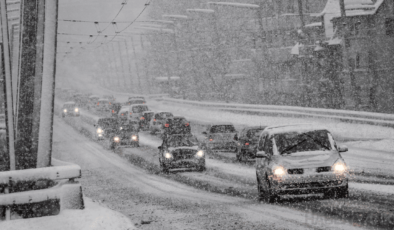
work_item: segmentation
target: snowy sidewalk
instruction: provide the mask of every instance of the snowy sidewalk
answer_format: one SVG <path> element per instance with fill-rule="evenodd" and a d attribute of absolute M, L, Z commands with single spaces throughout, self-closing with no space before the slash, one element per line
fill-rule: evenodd
<path fill-rule="evenodd" d="M 115 230 L 131 230 L 135 229 L 134 224 L 125 216 L 102 206 L 88 198 L 84 197 L 85 205 L 85 210 L 63 210 L 58 216 L 54 216 L 26 219 L 13 220 L 0 222 L 0 229 L 5 230 L 29 230 L 33 229 L 46 230 Z"/>

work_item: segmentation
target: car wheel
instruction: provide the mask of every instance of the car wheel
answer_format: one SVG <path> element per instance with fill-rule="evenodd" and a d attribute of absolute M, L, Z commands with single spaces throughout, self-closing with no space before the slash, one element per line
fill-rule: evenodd
<path fill-rule="evenodd" d="M 347 185 L 344 187 L 338 188 L 336 192 L 336 198 L 348 198 L 349 196 L 348 185 Z"/>
<path fill-rule="evenodd" d="M 161 172 L 165 173 L 166 174 L 170 173 L 169 172 L 168 168 L 162 163 L 160 163 L 160 168 Z"/>
<path fill-rule="evenodd" d="M 238 151 L 237 149 L 236 154 L 236 160 L 240 162 L 241 162 L 241 154 L 242 154 L 241 150 Z"/>
<path fill-rule="evenodd" d="M 65 118 L 65 116 L 66 115 L 62 114 L 62 118 Z"/>
<path fill-rule="evenodd" d="M 263 194 L 262 200 L 263 200 L 267 203 L 273 204 L 271 203 L 277 203 L 279 200 L 279 196 L 273 193 L 270 187 L 269 183 L 268 182 L 268 187 L 267 191 L 264 191 L 261 187 L 261 190 L 260 190 Z"/>
<path fill-rule="evenodd" d="M 111 142 L 110 147 L 111 150 L 114 150 L 115 148 L 115 143 L 113 142 Z"/>
<path fill-rule="evenodd" d="M 200 165 L 202 166 L 198 166 L 198 171 L 201 172 L 206 171 L 206 166 L 204 165 Z"/>
<path fill-rule="evenodd" d="M 258 201 L 262 201 L 264 196 L 263 189 L 262 191 L 261 183 L 257 175 L 256 174 L 257 180 L 257 187 L 258 193 L 257 197 Z"/>

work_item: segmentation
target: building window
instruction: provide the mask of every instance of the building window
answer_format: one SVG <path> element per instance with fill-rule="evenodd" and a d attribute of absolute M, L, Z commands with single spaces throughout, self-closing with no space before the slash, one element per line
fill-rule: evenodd
<path fill-rule="evenodd" d="M 355 68 L 358 69 L 360 68 L 360 55 L 358 52 L 356 55 L 355 66 Z"/>
<path fill-rule="evenodd" d="M 386 31 L 386 35 L 388 35 L 393 36 L 394 34 L 394 18 L 386 18 L 385 23 Z"/>
<path fill-rule="evenodd" d="M 359 21 L 355 23 L 354 30 L 355 30 L 354 33 L 356 35 L 358 35 L 360 31 L 361 23 L 360 21 Z"/>

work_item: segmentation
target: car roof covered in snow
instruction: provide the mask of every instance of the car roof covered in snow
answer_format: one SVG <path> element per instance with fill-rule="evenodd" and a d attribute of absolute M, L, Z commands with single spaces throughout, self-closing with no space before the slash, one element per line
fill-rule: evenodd
<path fill-rule="evenodd" d="M 234 126 L 232 123 L 228 122 L 214 122 L 216 123 L 211 123 L 210 126 L 216 126 L 225 125 Z"/>
<path fill-rule="evenodd" d="M 77 104 L 73 101 L 68 101 L 70 102 L 65 102 L 64 105 L 72 105 Z"/>
<path fill-rule="evenodd" d="M 262 130 L 268 127 L 269 126 L 248 126 L 250 127 L 245 127 L 244 131 L 245 130 L 253 130 L 257 129 Z"/>
<path fill-rule="evenodd" d="M 93 95 L 89 96 L 89 98 L 100 98 L 100 96 L 96 95 Z"/>
<path fill-rule="evenodd" d="M 312 124 L 295 124 L 293 125 L 273 126 L 268 127 L 264 130 L 268 131 L 270 135 L 284 133 L 296 132 L 300 133 L 312 131 L 323 130 L 329 130 L 325 127 L 320 125 Z"/>

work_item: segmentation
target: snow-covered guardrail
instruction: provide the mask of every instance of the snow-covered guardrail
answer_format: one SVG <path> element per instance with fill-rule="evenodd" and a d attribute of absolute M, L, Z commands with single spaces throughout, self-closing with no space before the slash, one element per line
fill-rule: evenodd
<path fill-rule="evenodd" d="M 184 104 L 202 107 L 213 108 L 224 111 L 240 113 L 245 113 L 257 115 L 280 116 L 293 117 L 331 119 L 346 122 L 367 124 L 390 127 L 394 127 L 394 115 L 368 112 L 327 109 L 310 108 L 290 106 L 261 105 L 229 103 L 207 102 L 176 99 L 163 97 L 155 100 L 171 103 Z"/>
<path fill-rule="evenodd" d="M 81 170 L 80 166 L 73 164 L 53 159 L 51 167 L 32 169 L 0 172 L 0 191 L 3 190 L 3 194 L 0 194 L 0 219 L 2 216 L 2 210 L 6 209 L 4 220 L 10 220 L 11 209 L 18 205 L 31 204 L 35 204 L 47 201 L 54 201 L 59 207 L 59 209 L 84 209 L 84 205 L 81 185 L 74 179 L 81 178 Z M 31 187 L 36 187 L 35 190 L 24 191 L 27 189 L 21 189 L 21 184 L 29 186 L 29 189 L 34 189 Z M 36 189 L 40 187 L 36 184 L 50 184 L 51 186 L 44 186 L 44 189 Z"/>

